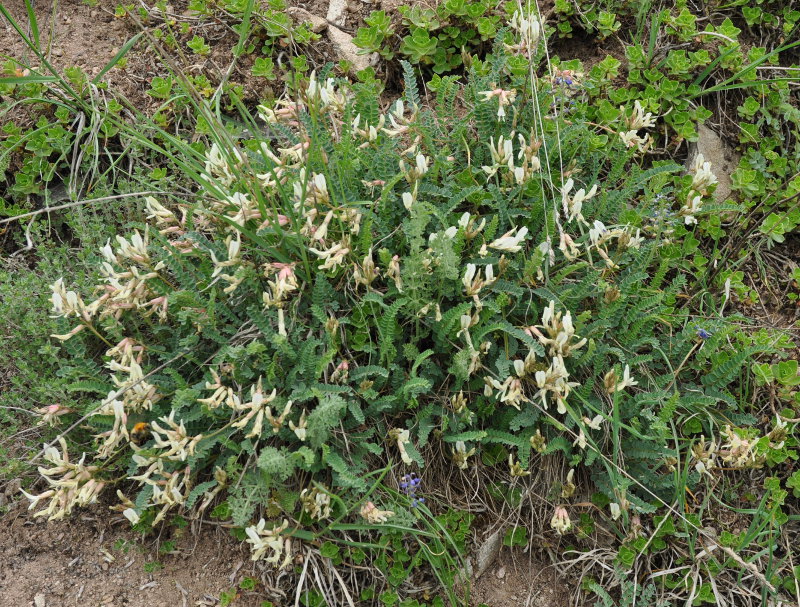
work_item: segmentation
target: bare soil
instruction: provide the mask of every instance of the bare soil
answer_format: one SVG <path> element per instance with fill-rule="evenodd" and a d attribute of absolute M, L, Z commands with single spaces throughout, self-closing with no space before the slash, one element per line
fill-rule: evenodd
<path fill-rule="evenodd" d="M 560 584 L 555 569 L 551 566 L 546 566 L 536 560 L 529 554 L 523 554 L 521 550 L 512 550 L 504 548 L 493 565 L 474 584 L 471 596 L 473 605 L 487 604 L 491 607 L 561 607 L 569 604 L 569 594 L 564 586 Z"/>
<path fill-rule="evenodd" d="M 42 519 L 31 520 L 21 505 L 0 519 L 0 605 L 11 607 L 95 607 L 160 607 L 216 605 L 221 593 L 236 587 L 245 576 L 260 577 L 250 560 L 246 545 L 236 540 L 225 530 L 217 526 L 203 525 L 200 534 L 187 533 L 181 538 L 172 538 L 176 548 L 171 554 L 158 554 L 156 538 L 143 541 L 132 532 L 127 520 L 109 513 L 101 506 L 79 512 L 67 520 L 47 523 Z M 264 600 L 279 600 L 281 596 L 262 587 L 251 593 L 241 593 L 234 603 L 235 607 L 256 607 Z"/>
<path fill-rule="evenodd" d="M 235 539 L 221 526 L 205 523 L 194 534 L 189 528 L 181 536 L 142 538 L 131 531 L 127 520 L 108 511 L 105 505 L 78 512 L 66 520 L 51 522 L 31 518 L 21 502 L 0 519 L 0 605 L 18 607 L 199 607 L 219 604 L 221 594 L 237 587 L 246 576 L 259 581 L 254 591 L 240 591 L 232 604 L 236 607 L 257 607 L 269 599 L 277 606 L 294 603 L 283 591 L 264 584 L 263 569 L 250 561 L 247 545 Z M 487 604 L 491 607 L 560 607 L 569 603 L 567 588 L 560 584 L 555 569 L 518 550 L 503 549 L 493 564 L 472 586 L 471 605 Z M 175 548 L 168 553 L 158 553 L 168 539 Z"/>
<path fill-rule="evenodd" d="M 80 67 L 88 76 L 93 77 L 114 57 L 122 46 L 134 33 L 126 21 L 113 17 L 117 2 L 110 0 L 100 0 L 94 8 L 79 0 L 35 0 L 34 5 L 39 31 L 40 47 L 49 63 L 60 70 L 70 67 Z M 37 56 L 25 43 L 8 22 L 0 18 L 0 57 L 13 59 L 23 65 L 39 68 L 40 62 Z M 138 78 L 132 78 L 131 71 L 138 71 L 141 66 L 132 61 L 128 70 L 111 70 L 104 79 L 116 90 L 127 97 L 138 90 Z M 33 40 L 24 0 L 5 0 L 4 5 L 29 38 Z"/>

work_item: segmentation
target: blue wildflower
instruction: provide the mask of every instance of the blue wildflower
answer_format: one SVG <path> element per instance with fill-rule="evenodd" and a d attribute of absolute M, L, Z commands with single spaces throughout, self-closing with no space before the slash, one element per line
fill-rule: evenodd
<path fill-rule="evenodd" d="M 416 492 L 422 481 L 415 473 L 410 473 L 403 476 L 399 484 L 401 490 L 405 495 L 411 499 L 411 506 L 415 508 L 418 504 L 426 502 L 424 497 L 417 497 Z"/>
<path fill-rule="evenodd" d="M 701 340 L 705 340 L 711 337 L 712 333 L 709 332 L 702 328 L 698 328 L 697 331 L 697 335 Z"/>

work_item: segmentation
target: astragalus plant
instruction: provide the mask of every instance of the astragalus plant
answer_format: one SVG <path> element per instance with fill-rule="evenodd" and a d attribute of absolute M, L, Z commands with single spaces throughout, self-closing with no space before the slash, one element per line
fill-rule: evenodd
<path fill-rule="evenodd" d="M 93 449 L 71 465 L 68 445 L 45 452 L 55 467 L 42 471 L 51 487 L 32 499 L 56 519 L 115 483 L 121 511 L 136 525 L 157 524 L 170 514 L 191 515 L 223 500 L 258 558 L 285 568 L 301 542 L 350 518 L 374 525 L 414 522 L 410 512 L 424 500 L 418 480 L 435 458 L 455 474 L 480 474 L 492 464 L 521 480 L 543 456 L 560 451 L 569 468 L 587 470 L 596 489 L 595 507 L 588 509 L 569 472 L 559 493 L 549 492 L 555 533 L 572 534 L 579 520 L 594 517 L 628 544 L 653 532 L 653 514 L 668 514 L 691 491 L 724 468 L 755 466 L 764 443 L 736 428 L 753 423 L 737 383 L 752 358 L 773 348 L 772 336 L 742 330 L 747 320 L 719 307 L 698 317 L 682 259 L 697 252 L 696 217 L 713 211 L 713 169 L 701 160 L 689 175 L 679 164 L 647 158 L 656 117 L 637 102 L 623 108 L 616 121 L 598 126 L 581 118 L 579 74 L 549 71 L 535 15 L 517 13 L 486 61 L 473 60 L 463 83 L 453 77 L 435 78 L 423 101 L 410 66 L 405 68 L 405 96 L 384 107 L 369 84 L 348 84 L 323 69 L 270 107 L 261 106 L 236 139 L 221 131 L 206 141 L 202 164 L 188 143 L 182 163 L 193 167 L 195 197 L 147 198 L 148 220 L 101 249 L 103 280 L 94 293 L 75 293 L 59 280 L 53 286 L 53 312 L 63 318 L 64 365 L 86 371 L 85 388 L 103 394 L 85 422 L 94 435 Z M 389 465 L 406 486 L 392 493 L 375 479 Z M 749 455 L 729 456 L 746 442 Z"/>

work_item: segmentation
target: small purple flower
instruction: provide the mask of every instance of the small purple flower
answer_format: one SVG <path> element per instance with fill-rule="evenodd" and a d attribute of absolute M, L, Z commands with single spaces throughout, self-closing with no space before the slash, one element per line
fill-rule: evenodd
<path fill-rule="evenodd" d="M 698 328 L 696 334 L 697 332 L 697 336 L 702 340 L 706 340 L 713 334 L 709 332 L 702 328 Z"/>
<path fill-rule="evenodd" d="M 410 473 L 402 476 L 399 485 L 402 492 L 411 499 L 411 506 L 415 507 L 419 504 L 425 502 L 425 498 L 416 496 L 416 492 L 421 484 L 421 479 L 414 473 Z"/>

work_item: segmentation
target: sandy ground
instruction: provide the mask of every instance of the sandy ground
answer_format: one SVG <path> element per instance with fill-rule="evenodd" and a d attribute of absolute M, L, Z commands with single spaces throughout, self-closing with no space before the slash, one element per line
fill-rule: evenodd
<path fill-rule="evenodd" d="M 566 607 L 569 603 L 567 588 L 559 583 L 555 569 L 533 559 L 519 549 L 513 551 L 505 547 L 493 564 L 473 585 L 471 601 L 473 605 L 487 604 L 491 607 Z"/>
<path fill-rule="evenodd" d="M 157 537 L 142 541 L 130 529 L 128 522 L 115 515 L 110 516 L 100 507 L 78 512 L 70 520 L 48 523 L 41 519 L 31 520 L 24 508 L 18 507 L 0 519 L 0 604 L 4 607 L 102 607 L 161 607 L 215 605 L 221 593 L 235 587 L 245 576 L 260 577 L 250 560 L 247 547 L 230 536 L 226 529 L 205 524 L 197 536 L 189 534 L 175 540 L 175 553 L 158 555 Z M 256 607 L 263 600 L 281 598 L 262 587 L 255 592 L 241 594 L 234 604 L 243 607 Z"/>
<path fill-rule="evenodd" d="M 131 531 L 127 520 L 115 514 L 109 515 L 102 505 L 78 512 L 69 519 L 50 523 L 31 517 L 19 502 L 0 522 L 0 605 L 18 607 L 193 607 L 218 605 L 221 594 L 234 588 L 246 577 L 259 580 L 254 591 L 240 591 L 232 606 L 237 607 L 257 607 L 268 599 L 278 606 L 294 604 L 292 591 L 287 598 L 285 583 L 280 591 L 264 583 L 263 567 L 250 562 L 247 546 L 231 537 L 228 531 L 217 525 L 204 524 L 196 534 L 187 529 L 181 537 L 142 538 Z M 555 570 L 531 559 L 520 551 L 504 550 L 472 588 L 472 605 L 487 604 L 491 607 L 562 607 L 568 602 L 564 587 L 558 584 Z M 157 547 L 169 539 L 174 542 L 174 551 L 160 555 Z"/>

